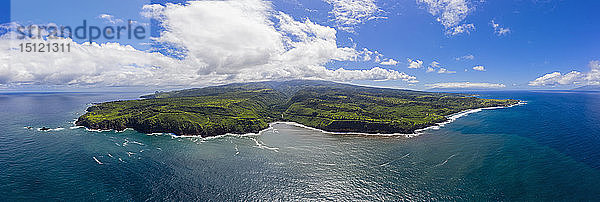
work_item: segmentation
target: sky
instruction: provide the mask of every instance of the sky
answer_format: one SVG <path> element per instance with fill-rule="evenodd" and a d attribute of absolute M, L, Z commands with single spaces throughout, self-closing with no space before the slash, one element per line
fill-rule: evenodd
<path fill-rule="evenodd" d="M 503 90 L 526 89 L 572 89 L 580 86 L 600 84 L 600 20 L 600 1 L 524 0 L 313 0 L 226 0 L 222 1 L 116 0 L 92 1 L 68 0 L 0 0 L 0 91 L 31 90 L 68 90 L 129 89 L 159 90 L 188 88 L 239 82 L 298 79 L 318 79 L 366 85 L 423 90 L 442 89 L 486 89 Z M 49 38 L 43 27 L 32 32 L 42 34 L 41 38 L 19 38 L 18 27 L 37 26 L 68 26 L 74 28 L 82 25 L 85 20 L 86 26 L 95 26 L 102 30 L 122 26 L 142 27 L 144 37 L 116 39 L 102 36 L 90 40 L 92 30 L 88 30 L 87 37 Z M 22 52 L 20 46 L 24 43 L 47 43 L 72 44 L 70 52 Z"/>

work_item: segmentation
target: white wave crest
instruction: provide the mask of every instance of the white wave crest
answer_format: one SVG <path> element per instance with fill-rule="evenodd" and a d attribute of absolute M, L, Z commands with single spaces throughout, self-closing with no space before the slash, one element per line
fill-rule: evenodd
<path fill-rule="evenodd" d="M 94 155 L 93 159 L 100 165 L 103 165 L 102 161 L 101 163 Z"/>

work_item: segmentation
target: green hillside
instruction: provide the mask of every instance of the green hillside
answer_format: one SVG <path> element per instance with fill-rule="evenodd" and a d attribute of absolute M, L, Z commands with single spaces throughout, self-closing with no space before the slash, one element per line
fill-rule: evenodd
<path fill-rule="evenodd" d="M 88 108 L 87 113 L 78 118 L 76 124 L 93 129 L 108 129 L 123 130 L 128 127 L 146 133 L 173 133 L 179 135 L 189 135 L 212 136 L 228 133 L 255 133 L 268 127 L 268 123 L 276 121 L 290 121 L 329 131 L 344 132 L 387 133 L 411 133 L 415 130 L 447 120 L 445 116 L 465 110 L 484 107 L 515 105 L 518 100 L 505 100 L 483 99 L 459 94 L 437 93 L 392 89 L 366 87 L 322 81 L 295 80 L 280 82 L 264 82 L 226 85 L 153 94 L 145 96 L 140 100 L 106 102 Z"/>

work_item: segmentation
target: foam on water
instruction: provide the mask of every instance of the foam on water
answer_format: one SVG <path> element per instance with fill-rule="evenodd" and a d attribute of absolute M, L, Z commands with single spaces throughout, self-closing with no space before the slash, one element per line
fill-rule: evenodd
<path fill-rule="evenodd" d="M 122 143 L 122 146 L 126 146 L 130 144 L 128 143 L 136 144 L 142 146 L 144 146 L 144 144 L 136 141 L 130 140 L 127 138 L 124 139 L 125 142 Z"/>
<path fill-rule="evenodd" d="M 255 138 L 250 138 L 256 143 L 256 147 L 261 149 L 265 149 L 273 151 L 278 152 L 279 148 L 273 147 L 269 147 L 264 144 L 265 143 Z"/>

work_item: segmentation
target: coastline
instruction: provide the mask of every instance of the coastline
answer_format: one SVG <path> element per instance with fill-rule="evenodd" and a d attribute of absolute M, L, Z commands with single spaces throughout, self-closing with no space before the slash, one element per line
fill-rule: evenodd
<path fill-rule="evenodd" d="M 507 106 L 487 107 L 466 110 L 452 114 L 447 116 L 448 120 L 424 128 L 416 129 L 412 134 L 396 133 L 391 133 L 387 134 L 383 133 L 371 133 L 349 132 L 333 132 L 307 126 L 299 123 L 293 122 L 278 121 L 269 123 L 270 126 L 256 133 L 237 134 L 229 133 L 219 135 L 203 137 L 199 135 L 176 135 L 173 133 L 144 133 L 149 136 L 156 135 L 168 135 L 174 138 L 198 138 L 205 140 L 215 139 L 228 136 L 246 137 L 247 136 L 260 136 L 263 132 L 274 129 L 273 125 L 280 124 L 285 124 L 321 132 L 326 134 L 339 135 L 355 135 L 370 136 L 393 137 L 398 137 L 413 138 L 424 134 L 428 130 L 438 130 L 448 124 L 453 122 L 459 118 L 474 113 L 480 112 L 484 110 L 492 110 L 497 109 L 510 108 L 515 106 L 528 104 L 526 101 L 520 101 L 516 104 Z M 136 130 L 132 128 L 126 128 L 123 130 L 116 130 L 112 129 L 106 130 L 94 129 L 90 129 L 84 126 L 78 125 L 73 121 L 74 126 L 69 129 L 85 128 L 87 131 L 94 132 L 109 132 L 114 131 L 118 133 L 128 130 Z"/>

